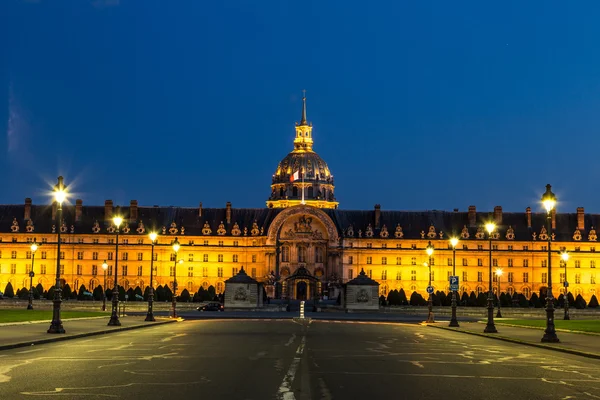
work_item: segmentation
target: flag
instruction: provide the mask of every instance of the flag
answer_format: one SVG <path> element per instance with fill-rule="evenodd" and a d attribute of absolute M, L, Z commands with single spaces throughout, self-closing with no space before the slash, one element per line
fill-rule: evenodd
<path fill-rule="evenodd" d="M 299 179 L 300 175 L 299 176 L 299 171 L 296 171 L 295 173 L 290 176 L 290 182 L 294 182 L 294 181 Z"/>

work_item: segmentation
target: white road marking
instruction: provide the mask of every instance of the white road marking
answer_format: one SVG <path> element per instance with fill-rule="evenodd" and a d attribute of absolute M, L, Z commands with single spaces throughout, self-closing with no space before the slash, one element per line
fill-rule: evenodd
<path fill-rule="evenodd" d="M 278 390 L 277 399 L 282 400 L 295 400 L 294 394 L 291 388 L 299 365 L 301 360 L 301 356 L 304 350 L 306 338 L 306 336 L 303 336 L 300 344 L 296 352 L 296 356 L 293 360 Z"/>
<path fill-rule="evenodd" d="M 296 336 L 295 332 L 284 346 L 286 346 L 286 347 L 293 343 L 294 339 L 295 341 Z"/>
<path fill-rule="evenodd" d="M 43 350 L 43 348 L 38 348 L 36 349 L 28 350 L 17 352 L 19 354 L 23 354 L 35 352 Z"/>

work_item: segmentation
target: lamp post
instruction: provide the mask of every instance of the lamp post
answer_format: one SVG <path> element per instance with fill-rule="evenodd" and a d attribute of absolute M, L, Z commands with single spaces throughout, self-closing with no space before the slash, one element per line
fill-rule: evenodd
<path fill-rule="evenodd" d="M 30 281 L 29 299 L 27 309 L 29 310 L 33 310 L 33 277 L 35 276 L 34 269 L 35 252 L 37 251 L 38 245 L 37 245 L 34 240 L 34 244 L 33 242 L 30 247 L 32 255 L 32 260 L 31 269 L 29 273 Z"/>
<path fill-rule="evenodd" d="M 554 320 L 554 304 L 552 292 L 551 258 L 551 243 L 552 237 L 551 228 L 552 230 L 551 222 L 552 212 L 556 204 L 556 196 L 551 191 L 551 184 L 546 184 L 546 191 L 542 196 L 541 200 L 547 212 L 547 247 L 548 253 L 547 258 L 548 280 L 546 314 L 546 327 L 545 332 L 540 342 L 550 342 L 557 343 L 559 340 L 556 334 Z"/>
<path fill-rule="evenodd" d="M 105 259 L 102 265 L 102 268 L 104 272 L 104 276 L 103 295 L 103 300 L 102 311 L 106 311 L 106 292 L 107 288 L 106 287 L 107 271 L 108 265 L 106 262 L 106 260 Z"/>
<path fill-rule="evenodd" d="M 119 228 L 123 221 L 123 219 L 120 214 L 120 209 L 121 208 L 117 207 L 115 217 L 113 217 L 113 223 L 116 228 L 116 241 L 115 258 L 114 285 L 112 297 L 112 305 L 111 316 L 107 326 L 119 326 L 121 325 L 118 314 L 118 305 L 119 301 L 118 296 L 119 295 L 118 288 L 118 257 L 119 235 Z"/>
<path fill-rule="evenodd" d="M 176 307 L 176 301 L 177 281 L 176 279 L 177 255 L 180 248 L 180 244 L 177 238 L 176 238 L 172 245 L 173 250 L 175 253 L 174 261 L 173 280 L 173 288 L 172 301 L 171 314 L 171 318 L 177 318 Z"/>
<path fill-rule="evenodd" d="M 432 291 L 431 290 L 431 269 L 432 259 L 431 257 L 434 251 L 434 248 L 430 240 L 426 248 L 426 252 L 428 256 L 428 262 L 427 264 L 429 268 L 429 278 L 428 291 Z M 433 297 L 432 299 L 433 293 L 429 292 L 428 303 L 428 316 L 427 323 L 431 323 L 435 322 L 434 318 L 433 309 L 432 310 L 433 304 L 432 305 Z"/>
<path fill-rule="evenodd" d="M 60 274 L 60 254 L 61 238 L 62 212 L 62 204 L 66 198 L 66 189 L 63 181 L 63 177 L 59 175 L 57 184 L 54 188 L 54 197 L 57 204 L 57 222 L 58 220 L 57 238 L 56 275 L 56 281 L 54 290 L 53 309 L 53 318 L 47 333 L 66 333 L 60 317 L 61 299 Z"/>
<path fill-rule="evenodd" d="M 458 323 L 456 314 L 457 304 L 457 294 L 456 290 L 452 290 L 452 302 L 451 300 L 452 314 L 451 319 L 449 325 L 451 327 L 459 327 L 459 323 Z M 453 276 L 456 276 L 456 270 L 455 266 L 456 262 L 456 247 L 459 241 L 457 237 L 451 237 L 450 241 L 453 251 L 453 260 L 452 264 L 453 268 Z"/>
<path fill-rule="evenodd" d="M 151 254 L 150 277 L 150 282 L 148 298 L 148 308 L 147 315 L 144 321 L 154 322 L 155 320 L 153 313 L 153 300 L 154 296 L 153 283 L 153 269 L 154 251 L 154 247 L 156 243 L 157 239 L 157 235 L 155 232 L 151 232 L 149 235 L 151 242 Z"/>
<path fill-rule="evenodd" d="M 498 310 L 496 316 L 496 318 L 502 318 L 501 310 L 500 297 L 501 286 L 500 285 L 500 279 L 503 273 L 503 269 L 499 268 L 495 271 L 497 278 L 497 292 L 498 306 Z"/>
<path fill-rule="evenodd" d="M 484 333 L 497 333 L 493 318 L 494 318 L 493 292 L 492 281 L 492 233 L 496 230 L 496 225 L 490 222 L 485 225 L 485 227 L 488 233 L 489 243 L 489 277 L 488 300 L 488 315 L 487 324 L 484 330 Z"/>
<path fill-rule="evenodd" d="M 564 264 L 565 275 L 564 286 L 564 320 L 570 320 L 569 311 L 569 310 L 568 288 L 569 284 L 567 278 L 567 263 L 569 259 L 569 254 L 567 251 L 563 251 L 562 253 L 561 251 L 561 258 Z"/>

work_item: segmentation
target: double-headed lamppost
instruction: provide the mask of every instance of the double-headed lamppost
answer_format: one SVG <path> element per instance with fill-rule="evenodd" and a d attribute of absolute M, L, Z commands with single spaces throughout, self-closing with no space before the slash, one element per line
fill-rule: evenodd
<path fill-rule="evenodd" d="M 107 287 L 106 289 L 107 275 L 107 271 L 108 265 L 106 262 L 106 260 L 105 259 L 102 265 L 102 268 L 104 272 L 104 276 L 103 295 L 103 300 L 102 311 L 106 311 L 106 293 Z"/>
<path fill-rule="evenodd" d="M 548 257 L 547 261 L 548 275 L 548 280 L 546 314 L 546 330 L 540 342 L 560 342 L 556 334 L 554 320 L 554 302 L 552 292 L 551 256 L 551 246 L 552 234 L 551 230 L 552 228 L 551 224 L 552 212 L 556 204 L 556 196 L 551 191 L 551 184 L 546 184 L 546 191 L 542 196 L 541 200 L 547 212 L 547 245 Z"/>
<path fill-rule="evenodd" d="M 154 296 L 153 283 L 153 275 L 154 247 L 156 243 L 157 239 L 157 235 L 155 232 L 151 232 L 149 235 L 151 242 L 151 254 L 150 277 L 150 283 L 148 297 L 148 308 L 147 315 L 145 321 L 153 322 L 155 319 L 153 315 L 153 300 Z"/>
<path fill-rule="evenodd" d="M 431 290 L 431 277 L 431 273 L 432 255 L 434 251 L 434 248 L 430 240 L 426 248 L 426 252 L 428 256 L 428 262 L 427 264 L 429 268 L 428 273 L 429 271 L 429 278 L 428 291 Z M 434 320 L 433 308 L 432 310 L 433 304 L 432 305 L 433 297 L 432 299 L 433 293 L 430 292 L 428 299 L 428 317 L 427 322 L 430 323 L 436 322 Z"/>
<path fill-rule="evenodd" d="M 57 184 L 54 188 L 54 197 L 57 204 L 57 216 L 56 221 L 58 221 L 57 238 L 56 272 L 56 281 L 54 290 L 53 309 L 53 318 L 47 333 L 65 333 L 60 316 L 61 298 L 60 273 L 60 254 L 61 238 L 62 216 L 62 204 L 66 198 L 66 189 L 63 181 L 63 177 L 59 175 Z"/>
<path fill-rule="evenodd" d="M 563 262 L 564 266 L 565 273 L 564 288 L 564 293 L 563 297 L 564 303 L 564 320 L 570 320 L 569 311 L 568 287 L 569 286 L 567 278 L 567 263 L 569 259 L 569 254 L 567 251 L 563 251 L 562 253 L 561 251 L 561 258 Z"/>
<path fill-rule="evenodd" d="M 484 330 L 484 333 L 498 333 L 494 323 L 494 309 L 493 298 L 494 300 L 492 281 L 493 281 L 492 270 L 492 235 L 496 228 L 496 224 L 490 222 L 485 225 L 485 227 L 488 233 L 489 243 L 489 277 L 488 300 L 488 315 L 487 324 Z"/>
<path fill-rule="evenodd" d="M 457 304 L 457 294 L 456 290 L 452 290 L 452 302 L 451 300 L 452 314 L 451 319 L 449 325 L 451 327 L 459 327 L 459 323 L 458 323 L 456 314 Z M 456 247 L 459 241 L 457 237 L 451 237 L 450 241 L 453 251 L 453 260 L 452 264 L 453 268 L 452 276 L 456 276 L 456 267 L 455 269 L 456 261 Z"/>
<path fill-rule="evenodd" d="M 177 276 L 176 272 L 177 262 L 177 255 L 180 248 L 180 244 L 177 238 L 176 238 L 172 245 L 173 250 L 175 253 L 174 261 L 173 280 L 173 291 L 172 298 L 171 317 L 173 318 L 177 318 L 176 307 L 176 301 L 177 281 L 176 276 Z"/>
<path fill-rule="evenodd" d="M 556 197 L 550 189 L 553 187 L 548 184 L 546 187 L 546 191 L 542 196 L 542 203 L 547 212 L 546 219 L 546 228 L 548 236 L 548 289 L 546 293 L 546 329 L 542 338 L 542 342 L 558 343 L 560 341 L 556 335 L 556 329 L 554 329 L 554 299 L 552 296 L 552 253 L 550 247 L 552 244 L 552 212 L 556 203 Z"/>
<path fill-rule="evenodd" d="M 115 225 L 116 237 L 115 262 L 114 269 L 115 267 L 114 276 L 114 285 L 112 297 L 112 304 L 111 317 L 108 323 L 108 326 L 119 326 L 121 325 L 118 314 L 118 305 L 119 301 L 118 296 L 119 296 L 118 287 L 118 257 L 119 235 L 119 228 L 123 221 L 122 215 L 121 217 L 120 213 L 120 209 L 121 208 L 117 207 L 115 217 L 113 217 L 113 224 Z"/>
<path fill-rule="evenodd" d="M 29 310 L 33 310 L 33 278 L 35 275 L 34 270 L 34 266 L 35 254 L 38 248 L 38 245 L 37 245 L 34 240 L 34 244 L 33 242 L 30 247 L 32 255 L 32 260 L 31 269 L 29 273 L 30 281 L 29 299 L 27 309 Z"/>
<path fill-rule="evenodd" d="M 495 272 L 497 279 L 497 294 L 498 310 L 496 316 L 496 318 L 502 318 L 501 310 L 500 297 L 501 290 L 500 281 L 503 271 L 501 268 L 497 268 Z"/>

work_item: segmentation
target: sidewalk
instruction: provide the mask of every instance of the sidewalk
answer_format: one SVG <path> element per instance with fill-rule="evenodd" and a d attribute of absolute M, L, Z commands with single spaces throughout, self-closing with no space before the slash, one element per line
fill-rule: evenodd
<path fill-rule="evenodd" d="M 491 334 L 483 333 L 486 324 L 481 322 L 460 322 L 460 328 L 452 328 L 447 326 L 448 324 L 444 322 L 440 322 L 427 325 L 435 328 L 460 332 L 499 340 L 542 348 L 591 358 L 600 359 L 600 335 L 591 333 L 579 333 L 557 330 L 557 335 L 560 341 L 559 343 L 542 343 L 541 339 L 544 333 L 544 329 L 503 325 L 501 320 L 496 320 L 496 328 L 499 333 Z"/>
<path fill-rule="evenodd" d="M 96 335 L 160 325 L 162 324 L 176 322 L 177 320 L 165 318 L 156 318 L 156 322 L 144 322 L 145 317 L 131 316 L 120 317 L 121 326 L 106 326 L 109 320 L 109 316 L 105 317 L 66 319 L 62 320 L 63 326 L 66 332 L 65 334 L 52 334 L 46 333 L 52 321 L 41 321 L 17 323 L 10 323 L 0 324 L 0 350 L 3 350 L 71 339 Z"/>

